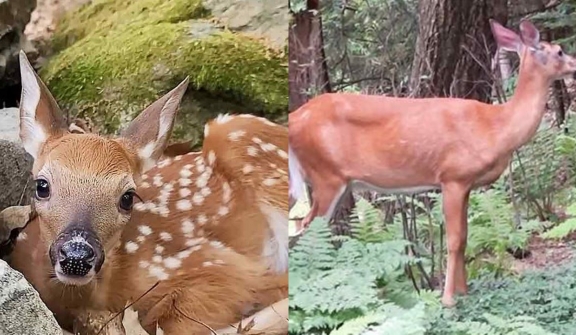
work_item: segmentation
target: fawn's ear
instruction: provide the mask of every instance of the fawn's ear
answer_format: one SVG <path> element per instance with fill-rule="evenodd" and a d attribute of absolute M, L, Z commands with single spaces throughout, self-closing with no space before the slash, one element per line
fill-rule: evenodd
<path fill-rule="evenodd" d="M 136 152 L 141 162 L 141 167 L 142 173 L 153 167 L 163 154 L 171 134 L 178 108 L 182 98 L 187 88 L 189 79 L 188 77 L 178 85 L 178 86 L 150 105 L 133 120 L 121 133 L 121 137 L 127 140 Z"/>
<path fill-rule="evenodd" d="M 510 29 L 506 28 L 496 21 L 492 19 L 489 20 L 493 35 L 498 46 L 498 48 L 509 51 L 520 53 L 523 43 L 519 35 Z"/>
<path fill-rule="evenodd" d="M 540 41 L 540 34 L 538 30 L 533 23 L 527 20 L 523 20 L 520 24 L 520 30 L 522 39 L 524 43 L 528 46 L 533 47 L 537 47 Z"/>
<path fill-rule="evenodd" d="M 67 132 L 66 121 L 54 98 L 40 78 L 36 73 L 29 62 L 24 52 L 20 50 L 19 57 L 22 89 L 21 93 L 20 108 L 20 138 L 24 148 L 35 160 L 38 156 L 43 145 L 51 136 L 59 136 Z"/>

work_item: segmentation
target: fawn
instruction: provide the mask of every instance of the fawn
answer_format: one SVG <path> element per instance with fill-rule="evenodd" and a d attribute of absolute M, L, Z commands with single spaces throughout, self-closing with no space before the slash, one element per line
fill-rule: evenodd
<path fill-rule="evenodd" d="M 20 61 L 22 83 L 20 136 L 25 150 L 34 158 L 33 173 L 37 189 L 32 204 L 36 216 L 22 231 L 23 235 L 14 246 L 11 263 L 36 288 L 63 328 L 72 332 L 75 317 L 88 310 L 121 312 L 128 301 L 136 301 L 133 307 L 139 314 L 143 327 L 153 335 L 157 326 L 166 334 L 211 334 L 210 330 L 196 320 L 215 328 L 224 327 L 242 318 L 242 314 L 256 304 L 268 305 L 287 297 L 288 218 L 287 128 L 251 115 L 223 115 L 206 124 L 203 151 L 168 157 L 157 163 L 166 148 L 180 101 L 187 88 L 188 79 L 149 106 L 124 129 L 119 137 L 109 138 L 81 131 L 70 133 L 62 113 L 52 95 L 21 52 Z"/>
<path fill-rule="evenodd" d="M 576 60 L 563 52 L 560 46 L 542 41 L 536 27 L 527 20 L 520 24 L 520 35 L 491 20 L 492 32 L 499 48 L 517 53 L 520 57 L 520 69 L 518 83 L 514 96 L 508 102 L 499 105 L 487 104 L 468 99 L 448 98 L 400 98 L 341 93 L 331 93 L 319 95 L 289 115 L 289 154 L 290 206 L 303 195 L 303 183 L 309 184 L 312 189 L 312 208 L 301 224 L 302 231 L 316 215 L 330 218 L 343 194 L 351 187 L 367 188 L 387 193 L 413 194 L 431 190 L 441 190 L 446 227 L 448 254 L 445 286 L 442 300 L 445 306 L 454 306 L 454 293 L 467 294 L 465 255 L 467 239 L 467 211 L 469 195 L 472 189 L 494 183 L 509 164 L 513 152 L 531 139 L 541 122 L 550 85 L 555 80 L 576 75 Z"/>

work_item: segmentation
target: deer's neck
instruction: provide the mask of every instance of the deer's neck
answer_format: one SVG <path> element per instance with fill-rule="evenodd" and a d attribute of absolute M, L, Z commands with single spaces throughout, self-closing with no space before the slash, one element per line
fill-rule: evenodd
<path fill-rule="evenodd" d="M 500 127 L 494 130 L 499 137 L 499 143 L 503 148 L 505 152 L 510 153 L 528 142 L 535 134 L 542 120 L 548 96 L 548 91 L 551 81 L 543 75 L 536 71 L 531 70 L 532 66 L 527 63 L 523 63 L 520 69 L 517 87 L 513 96 L 508 102 L 503 105 Z"/>

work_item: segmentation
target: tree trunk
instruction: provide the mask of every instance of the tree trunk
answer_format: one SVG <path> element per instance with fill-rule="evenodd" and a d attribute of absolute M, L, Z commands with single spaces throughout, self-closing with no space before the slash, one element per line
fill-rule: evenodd
<path fill-rule="evenodd" d="M 475 99 L 486 102 L 490 100 L 492 82 L 490 70 L 491 59 L 496 49 L 488 19 L 493 18 L 505 25 L 507 20 L 507 5 L 506 0 L 473 0 L 469 1 L 455 0 L 428 0 L 420 2 L 419 17 L 419 33 L 417 41 L 415 58 L 413 64 L 410 84 L 413 97 L 449 96 Z"/>
<path fill-rule="evenodd" d="M 289 30 L 289 110 L 290 112 L 295 110 L 306 102 L 313 96 L 331 91 L 325 57 L 324 53 L 323 42 L 321 16 L 319 10 L 319 0 L 307 0 L 307 9 L 299 12 L 293 12 Z"/>
<path fill-rule="evenodd" d="M 307 0 L 307 10 L 292 13 L 292 18 L 289 29 L 289 110 L 292 112 L 307 102 L 310 98 L 319 94 L 331 92 L 323 40 L 319 0 Z M 345 233 L 349 231 L 347 222 L 355 201 L 350 191 L 341 200 L 334 216 L 333 229 L 336 233 Z"/>

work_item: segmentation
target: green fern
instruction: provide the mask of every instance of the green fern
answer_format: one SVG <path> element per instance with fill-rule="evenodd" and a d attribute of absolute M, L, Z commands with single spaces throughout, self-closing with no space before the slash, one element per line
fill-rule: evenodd
<path fill-rule="evenodd" d="M 425 303 L 421 302 L 409 309 L 401 308 L 394 304 L 387 304 L 383 306 L 379 312 L 345 322 L 340 328 L 330 333 L 330 335 L 379 335 L 384 334 L 407 335 L 424 335 L 428 324 L 427 319 L 428 306 Z"/>
<path fill-rule="evenodd" d="M 395 233 L 386 230 L 383 224 L 383 218 L 381 212 L 369 202 L 363 198 L 361 198 L 356 202 L 356 206 L 353 208 L 350 220 L 352 236 L 360 241 L 367 242 L 379 242 L 393 239 Z"/>
<path fill-rule="evenodd" d="M 325 220 L 316 217 L 311 223 L 306 233 L 299 239 L 297 244 L 292 249 L 290 253 L 290 268 L 298 270 L 293 273 L 290 270 L 290 281 L 294 281 L 295 285 L 299 286 L 300 276 L 307 278 L 323 270 L 333 268 L 336 253 L 336 249 L 331 242 L 331 232 Z"/>
<path fill-rule="evenodd" d="M 469 214 L 467 256 L 471 261 L 468 266 L 470 278 L 475 278 L 483 271 L 489 270 L 496 273 L 508 270 L 509 256 L 507 249 L 521 249 L 525 248 L 532 234 L 542 230 L 543 224 L 537 221 L 530 221 L 523 223 L 521 227 L 517 227 L 513 219 L 513 209 L 502 189 L 495 188 L 482 192 L 475 192 L 470 196 Z M 485 257 L 487 253 L 491 257 Z"/>
<path fill-rule="evenodd" d="M 566 213 L 572 217 L 567 219 L 541 235 L 543 237 L 549 239 L 561 239 L 566 237 L 572 232 L 576 231 L 576 203 L 570 206 L 566 209 Z"/>
<path fill-rule="evenodd" d="M 347 327 L 358 327 L 362 324 L 369 326 L 373 317 L 378 316 L 382 321 L 391 315 L 390 296 L 404 305 L 414 305 L 415 298 L 406 287 L 396 285 L 404 275 L 403 268 L 417 260 L 404 254 L 408 242 L 400 239 L 386 240 L 391 237 L 387 232 L 379 227 L 382 223 L 378 210 L 366 201 L 360 200 L 351 223 L 354 238 L 337 238 L 342 243 L 338 249 L 334 245 L 327 222 L 322 219 L 315 219 L 307 230 L 290 252 L 289 290 L 290 312 L 290 332 L 294 334 L 320 334 L 330 329 L 339 329 L 349 323 Z M 387 294 L 381 293 L 385 285 Z M 390 291 L 394 286 L 399 289 Z M 397 304 L 399 310 L 405 310 Z"/>
<path fill-rule="evenodd" d="M 486 313 L 482 315 L 486 322 L 475 321 L 459 322 L 453 322 L 451 326 L 453 331 L 457 334 L 474 335 L 498 335 L 502 334 L 513 335 L 556 335 L 553 333 L 546 330 L 537 324 L 537 320 L 533 318 L 525 316 L 519 316 L 508 319 L 506 319 L 490 314 Z"/>
<path fill-rule="evenodd" d="M 341 327 L 331 332 L 330 331 L 330 335 L 357 335 L 359 334 L 370 326 L 374 324 L 379 324 L 385 319 L 385 315 L 375 312 L 349 320 L 343 323 Z"/>

